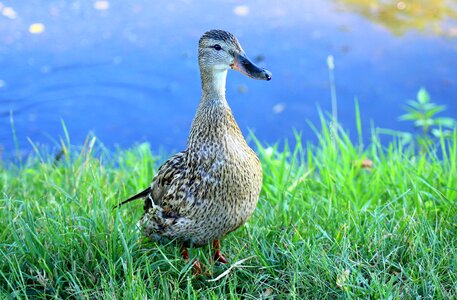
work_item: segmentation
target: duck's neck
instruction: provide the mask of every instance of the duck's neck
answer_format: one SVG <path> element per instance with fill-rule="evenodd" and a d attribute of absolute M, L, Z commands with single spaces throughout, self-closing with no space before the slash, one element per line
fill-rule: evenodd
<path fill-rule="evenodd" d="M 202 102 L 207 100 L 212 101 L 219 101 L 226 104 L 225 93 L 226 89 L 226 85 L 227 69 L 211 69 L 209 70 L 202 68 L 200 70 L 201 75 L 202 89 Z"/>
<path fill-rule="evenodd" d="M 229 107 L 225 97 L 225 87 L 227 70 L 215 70 L 209 71 L 201 70 L 202 88 L 202 97 L 197 111 L 192 124 L 188 142 L 188 147 L 192 148 L 201 146 L 208 143 L 214 142 L 218 143 L 222 138 L 228 134 L 242 137 L 241 133 Z"/>

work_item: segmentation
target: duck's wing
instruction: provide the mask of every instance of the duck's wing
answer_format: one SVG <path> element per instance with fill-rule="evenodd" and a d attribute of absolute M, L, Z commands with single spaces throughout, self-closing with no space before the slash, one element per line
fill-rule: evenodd
<path fill-rule="evenodd" d="M 144 190 L 137 194 L 125 200 L 113 208 L 117 208 L 129 202 L 139 199 L 145 198 L 145 211 L 152 206 L 151 200 L 156 205 L 161 205 L 163 196 L 169 188 L 172 181 L 178 179 L 183 176 L 185 169 L 185 163 L 186 151 L 182 151 L 175 154 L 162 164 L 152 182 L 150 186 Z"/>
<path fill-rule="evenodd" d="M 150 189 L 149 197 L 151 202 L 152 200 L 155 205 L 162 206 L 168 206 L 169 204 L 168 198 L 170 194 L 176 187 L 176 182 L 180 182 L 186 177 L 187 163 L 187 151 L 182 151 L 177 153 L 168 159 L 159 169 L 151 184 Z M 148 204 L 148 199 L 146 199 L 145 210 L 149 209 Z"/>

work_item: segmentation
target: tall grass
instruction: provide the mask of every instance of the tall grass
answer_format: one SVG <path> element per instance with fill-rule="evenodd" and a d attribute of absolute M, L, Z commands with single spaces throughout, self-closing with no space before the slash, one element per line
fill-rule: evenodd
<path fill-rule="evenodd" d="M 368 298 L 453 298 L 457 293 L 457 131 L 450 140 L 440 140 L 440 158 L 432 148 L 425 154 L 417 154 L 412 147 L 395 140 L 384 147 L 375 133 L 365 147 L 359 125 L 359 141 L 354 145 L 347 133 L 339 128 L 339 135 L 334 136 L 323 117 L 319 129 L 313 127 L 318 137 L 318 145 L 304 144 L 298 132 L 292 148 L 287 142 L 266 146 L 254 138 L 254 142 L 262 162 L 264 173 L 263 187 L 257 211 L 247 224 L 223 240 L 223 251 L 231 261 L 227 266 L 211 265 L 209 247 L 191 251 L 191 256 L 200 258 L 207 271 L 206 275 L 193 277 L 191 264 L 180 259 L 179 250 L 171 245 L 158 245 L 143 239 L 135 226 L 142 213 L 142 201 L 115 210 L 111 209 L 119 201 L 147 186 L 164 157 L 154 156 L 146 143 L 114 153 L 107 152 L 91 136 L 77 152 L 71 144 L 68 135 L 61 145 L 63 151 L 60 160 L 39 150 L 19 166 L 4 163 L 0 170 L 0 298 L 42 299 L 46 298 L 161 299 L 238 299 Z"/>

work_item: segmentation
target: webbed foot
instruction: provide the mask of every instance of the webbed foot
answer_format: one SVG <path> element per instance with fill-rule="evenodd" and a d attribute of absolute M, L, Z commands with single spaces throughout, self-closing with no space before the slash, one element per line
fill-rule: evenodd
<path fill-rule="evenodd" d="M 223 264 L 227 264 L 228 262 L 225 257 L 221 254 L 220 247 L 220 242 L 219 240 L 215 240 L 213 243 L 213 246 L 215 250 L 214 259 L 215 262 L 218 262 Z"/>
<path fill-rule="evenodd" d="M 200 263 L 198 259 L 195 259 L 193 263 L 193 275 L 196 276 L 202 274 L 202 268 Z M 180 251 L 182 257 L 186 262 L 189 261 L 189 253 L 187 248 L 183 246 L 181 246 Z"/>

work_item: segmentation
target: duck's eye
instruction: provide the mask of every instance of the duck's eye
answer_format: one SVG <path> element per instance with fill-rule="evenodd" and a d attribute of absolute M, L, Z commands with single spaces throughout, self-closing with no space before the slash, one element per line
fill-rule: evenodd
<path fill-rule="evenodd" d="M 218 51 L 221 50 L 222 50 L 222 48 L 219 44 L 215 44 L 213 47 L 214 49 Z"/>

